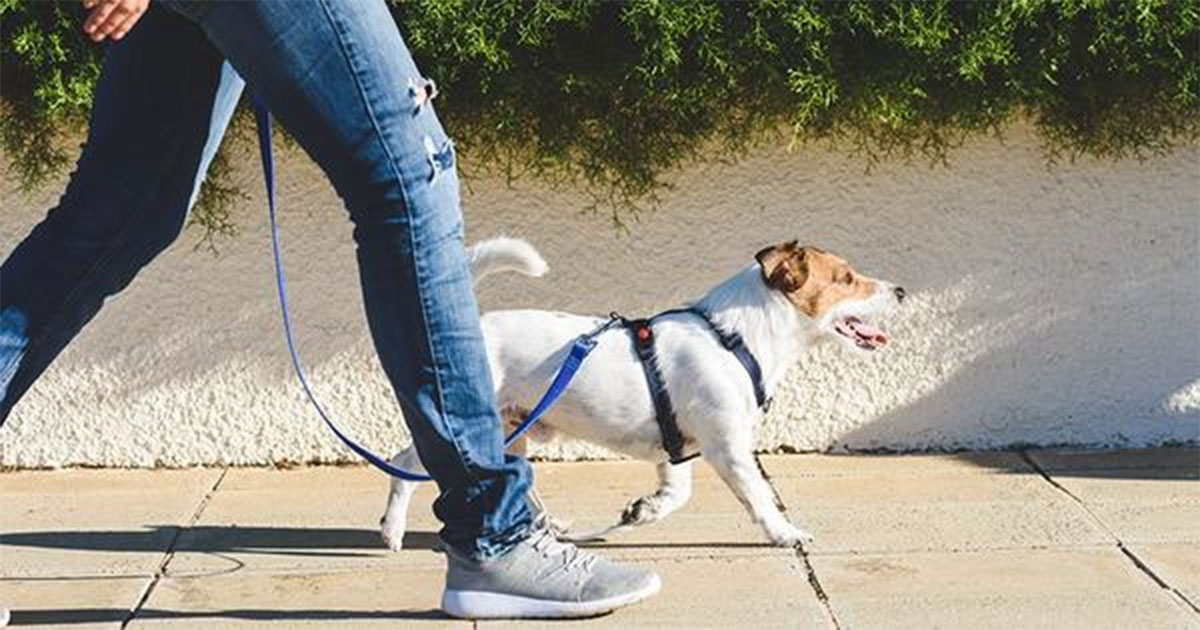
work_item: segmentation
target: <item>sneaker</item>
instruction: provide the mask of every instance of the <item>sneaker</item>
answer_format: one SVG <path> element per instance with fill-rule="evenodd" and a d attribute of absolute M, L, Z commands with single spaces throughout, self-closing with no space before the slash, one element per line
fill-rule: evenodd
<path fill-rule="evenodd" d="M 646 569 L 614 563 L 556 539 L 550 528 L 539 525 L 533 534 L 500 556 L 481 561 L 466 557 L 447 547 L 448 571 L 441 607 L 446 613 L 459 618 L 558 618 L 595 616 L 638 602 L 657 593 L 661 587 L 659 576 Z"/>

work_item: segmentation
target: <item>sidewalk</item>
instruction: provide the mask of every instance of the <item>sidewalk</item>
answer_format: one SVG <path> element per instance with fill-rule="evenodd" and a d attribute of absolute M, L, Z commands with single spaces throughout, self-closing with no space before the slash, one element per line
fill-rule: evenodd
<path fill-rule="evenodd" d="M 764 456 L 759 459 L 791 518 L 817 537 L 806 553 L 764 546 L 762 534 L 707 465 L 699 463 L 691 503 L 663 522 L 595 545 L 609 555 L 652 566 L 665 580 L 662 594 L 640 606 L 577 622 L 470 622 L 447 619 L 437 610 L 445 560 L 431 549 L 437 527 L 429 509 L 433 487 L 423 487 L 414 498 L 405 550 L 394 555 L 383 548 L 376 530 L 388 483 L 380 473 L 357 467 L 159 471 L 80 470 L 0 473 L 0 603 L 13 608 L 13 627 L 81 629 L 276 628 L 503 628 L 507 627 L 600 628 L 1005 628 L 1200 628 L 1200 450 L 1183 448 L 1089 453 L 1042 451 L 926 456 Z M 538 464 L 537 483 L 552 512 L 585 528 L 615 519 L 627 500 L 654 488 L 653 467 L 633 462 Z"/>

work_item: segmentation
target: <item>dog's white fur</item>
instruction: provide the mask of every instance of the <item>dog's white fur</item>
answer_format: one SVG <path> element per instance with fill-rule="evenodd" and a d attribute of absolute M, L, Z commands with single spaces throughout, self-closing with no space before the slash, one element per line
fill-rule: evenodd
<path fill-rule="evenodd" d="M 790 523 L 777 506 L 773 492 L 759 470 L 753 454 L 752 428 L 760 415 L 749 376 L 733 354 L 724 348 L 702 320 L 691 314 L 672 314 L 655 321 L 657 360 L 672 401 L 682 433 L 689 438 L 688 452 L 700 451 L 775 544 L 792 546 L 812 539 L 808 533 Z M 565 393 L 540 422 L 542 430 L 557 430 L 657 464 L 659 489 L 628 504 L 625 520 L 636 526 L 658 521 L 683 505 L 692 493 L 690 463 L 671 466 L 663 449 L 655 410 L 629 336 L 623 329 L 605 332 Z M 807 349 L 825 340 L 838 339 L 855 349 L 855 344 L 833 331 L 833 320 L 850 315 L 863 316 L 895 306 L 899 302 L 895 285 L 879 281 L 869 298 L 843 301 L 816 320 L 805 315 L 780 291 L 768 286 L 757 261 L 716 286 L 693 304 L 709 312 L 717 325 L 739 334 L 759 362 L 768 396 Z M 573 340 L 604 322 L 603 318 L 537 310 L 489 311 L 481 320 L 498 401 L 510 421 L 534 405 L 558 370 Z M 476 281 L 498 271 L 513 271 L 540 277 L 549 268 L 534 248 L 522 240 L 502 238 L 480 242 L 470 249 L 472 271 Z M 395 479 L 381 524 L 384 541 L 394 550 L 401 549 L 407 510 L 416 484 Z M 410 471 L 424 470 L 412 446 L 396 455 L 391 462 Z"/>

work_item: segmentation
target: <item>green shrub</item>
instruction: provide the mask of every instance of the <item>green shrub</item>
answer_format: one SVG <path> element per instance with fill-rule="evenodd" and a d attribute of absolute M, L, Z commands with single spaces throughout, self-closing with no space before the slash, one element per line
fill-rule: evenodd
<path fill-rule="evenodd" d="M 1116 158 L 1160 152 L 1197 137 L 1200 82 L 1200 3 L 1193 0 L 948 2 L 766 0 L 740 3 L 693 0 L 639 0 L 619 3 L 584 0 L 425 0 L 394 3 L 393 12 L 424 73 L 439 81 L 439 113 L 456 140 L 468 173 L 496 169 L 513 177 L 530 173 L 553 182 L 582 184 L 619 219 L 662 186 L 662 173 L 688 160 L 737 155 L 761 142 L 830 140 L 872 160 L 923 156 L 942 162 L 968 134 L 996 131 L 1019 114 L 1035 122 L 1051 159 L 1085 154 Z M 3 32 L 0 139 L 22 184 L 34 186 L 67 162 L 61 138 L 84 122 L 98 68 L 98 50 L 78 34 L 82 9 L 70 4 L 0 0 Z M 198 215 L 205 222 L 235 193 L 225 186 Z"/>

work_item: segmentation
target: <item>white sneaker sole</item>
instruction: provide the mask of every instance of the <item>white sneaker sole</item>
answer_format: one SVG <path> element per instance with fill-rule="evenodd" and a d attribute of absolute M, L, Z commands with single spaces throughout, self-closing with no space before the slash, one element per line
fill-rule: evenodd
<path fill-rule="evenodd" d="M 638 590 L 604 599 L 585 602 L 570 602 L 547 600 L 483 591 L 446 590 L 443 595 L 441 609 L 453 617 L 475 619 L 518 618 L 572 618 L 596 616 L 641 601 L 658 593 L 661 588 L 661 581 L 655 574 L 652 580 L 644 587 Z"/>

